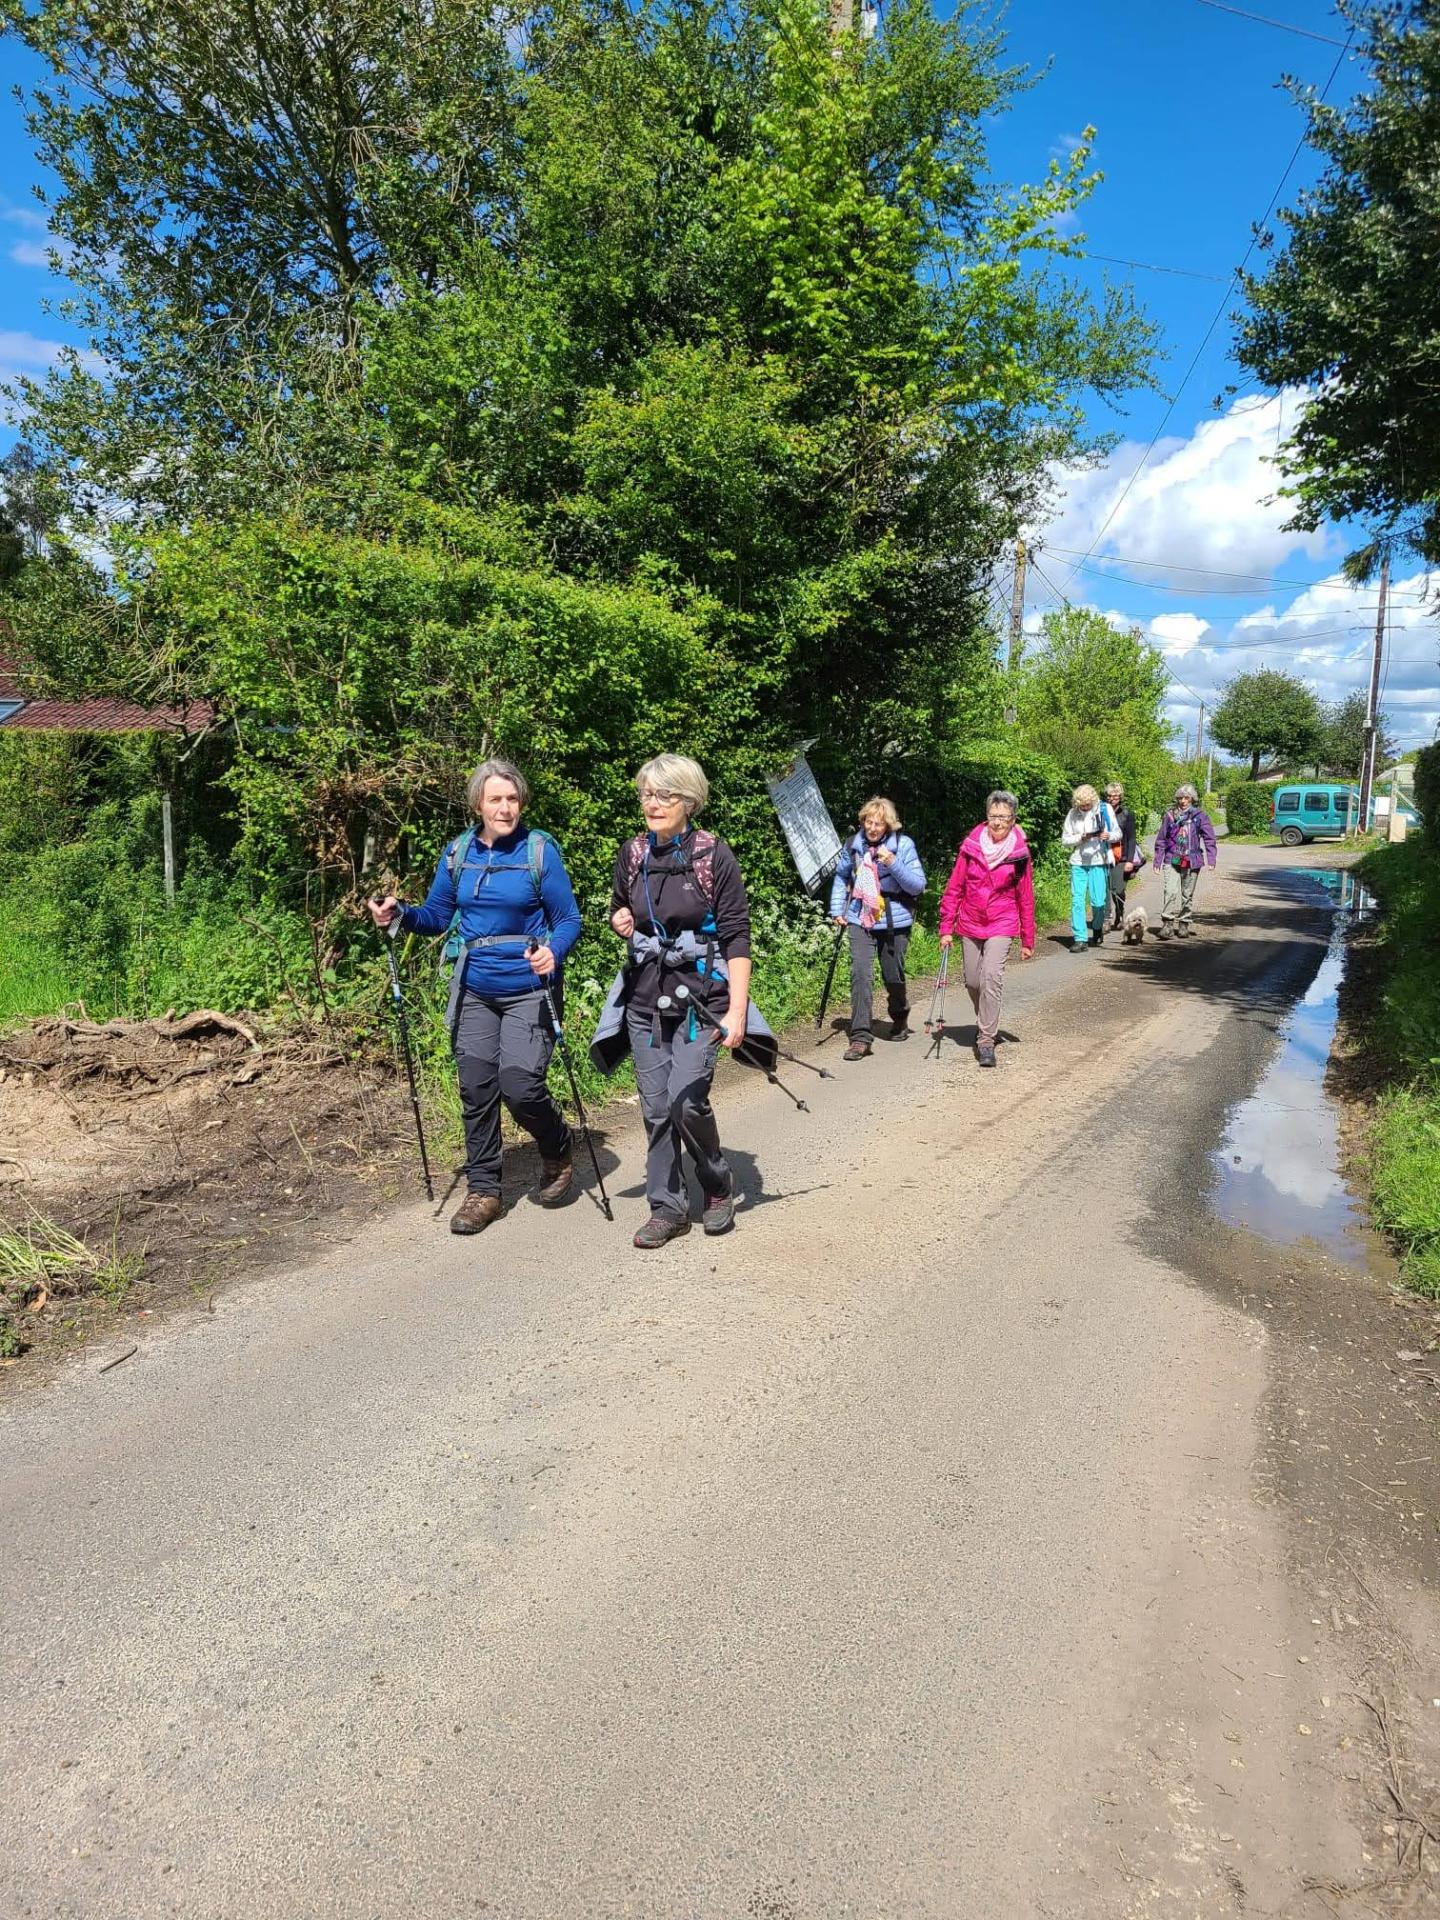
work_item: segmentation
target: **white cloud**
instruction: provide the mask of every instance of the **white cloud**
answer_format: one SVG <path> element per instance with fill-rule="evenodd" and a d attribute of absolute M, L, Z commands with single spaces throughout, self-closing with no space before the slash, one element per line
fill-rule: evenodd
<path fill-rule="evenodd" d="M 1296 387 L 1275 396 L 1237 398 L 1223 416 L 1200 421 L 1190 435 L 1163 438 L 1147 460 L 1143 443 L 1124 442 L 1100 468 L 1057 472 L 1058 514 L 1038 535 L 1068 574 L 1077 556 L 1092 548 L 1096 564 L 1111 555 L 1113 565 L 1136 561 L 1135 577 L 1148 577 L 1158 565 L 1179 578 L 1187 570 L 1252 576 L 1269 574 L 1290 555 L 1322 556 L 1332 545 L 1327 533 L 1300 534 L 1283 530 L 1291 504 L 1275 497 L 1282 480 L 1275 465 L 1276 448 L 1303 408 L 1305 393 Z"/>
<path fill-rule="evenodd" d="M 0 382 L 10 382 L 22 377 L 40 378 L 59 363 L 67 350 L 66 343 L 40 337 L 26 331 L 0 330 Z M 80 362 L 88 371 L 97 372 L 104 366 L 100 356 L 82 349 L 79 353 Z"/>
<path fill-rule="evenodd" d="M 0 206 L 0 221 L 20 227 L 30 232 L 45 233 L 48 229 L 48 223 L 44 215 L 33 208 L 21 206 Z"/>

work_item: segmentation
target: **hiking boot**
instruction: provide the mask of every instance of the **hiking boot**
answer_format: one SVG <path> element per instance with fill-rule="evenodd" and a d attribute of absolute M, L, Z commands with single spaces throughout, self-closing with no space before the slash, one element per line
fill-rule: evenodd
<path fill-rule="evenodd" d="M 890 1041 L 895 1042 L 908 1041 L 912 1036 L 912 1029 L 909 1024 L 908 1015 L 897 1022 L 893 1022 L 889 1036 Z"/>
<path fill-rule="evenodd" d="M 541 1181 L 535 1191 L 535 1196 L 541 1206 L 548 1208 L 558 1207 L 573 1195 L 573 1160 L 568 1156 L 560 1159 L 542 1159 Z"/>
<path fill-rule="evenodd" d="M 706 1199 L 702 1220 L 703 1233 L 713 1238 L 733 1229 L 735 1205 L 733 1190 L 725 1195 L 712 1196 Z"/>
<path fill-rule="evenodd" d="M 481 1232 L 498 1218 L 502 1210 L 502 1200 L 499 1194 L 469 1192 L 449 1223 L 452 1233 L 466 1235 Z"/>
<path fill-rule="evenodd" d="M 655 1213 L 634 1235 L 632 1244 L 639 1250 L 656 1250 L 671 1240 L 686 1234 L 691 1230 L 691 1220 Z"/>
<path fill-rule="evenodd" d="M 867 1040 L 852 1040 L 842 1057 L 846 1061 L 857 1061 L 869 1056 L 872 1051 L 871 1043 Z"/>
<path fill-rule="evenodd" d="M 994 1068 L 996 1064 L 996 1055 L 994 1043 L 979 1042 L 976 1046 L 975 1052 L 978 1065 L 983 1068 Z"/>
<path fill-rule="evenodd" d="M 1155 930 L 1155 939 L 1162 941 L 1168 941 L 1171 936 L 1171 930 L 1168 925 L 1163 924 Z"/>

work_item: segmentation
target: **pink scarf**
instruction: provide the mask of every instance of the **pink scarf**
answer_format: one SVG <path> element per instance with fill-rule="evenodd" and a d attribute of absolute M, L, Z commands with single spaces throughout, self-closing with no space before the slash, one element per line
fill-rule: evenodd
<path fill-rule="evenodd" d="M 987 825 L 979 830 L 979 845 L 988 868 L 992 873 L 995 868 L 1013 855 L 1018 841 L 1018 827 L 1013 825 L 1005 838 L 997 843 L 991 836 Z"/>

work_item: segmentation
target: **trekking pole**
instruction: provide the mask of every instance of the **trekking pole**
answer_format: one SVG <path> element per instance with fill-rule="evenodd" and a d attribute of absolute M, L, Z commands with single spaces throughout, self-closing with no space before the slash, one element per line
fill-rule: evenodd
<path fill-rule="evenodd" d="M 600 1204 L 607 1220 L 613 1222 L 613 1214 L 578 1085 L 571 1055 L 548 978 L 540 977 L 541 987 L 568 1079 L 582 1134 L 591 1159 L 600 1197 Z M 537 952 L 540 942 L 532 937 L 527 946 L 527 955 Z"/>
<path fill-rule="evenodd" d="M 712 1030 L 723 1034 L 723 1022 L 691 994 L 689 988 L 677 984 L 673 998 L 669 995 L 661 996 L 658 1002 L 660 1008 L 665 1009 L 677 1002 L 693 1011 L 703 1024 Z M 757 1056 L 745 1054 L 748 1042 L 742 1040 L 732 1051 L 747 1064 L 760 1069 L 770 1083 L 786 1094 L 800 1112 L 810 1113 L 809 1105 L 784 1084 L 772 1070 L 764 1066 Z M 827 1071 L 821 1077 L 834 1078 Z M 786 1054 L 786 1058 L 793 1060 L 794 1056 Z"/>
<path fill-rule="evenodd" d="M 837 930 L 829 960 L 819 1010 L 816 1017 L 815 1025 L 817 1032 L 822 1028 L 830 999 L 839 957 L 846 931 L 845 925 L 841 925 Z"/>
<path fill-rule="evenodd" d="M 410 1034 L 403 998 L 402 986 L 394 949 L 394 942 L 399 923 L 397 917 L 388 928 L 381 930 L 388 962 L 391 996 L 400 1038 L 416 1129 L 427 1197 L 432 1203 L 435 1198 L 421 1114 Z M 372 904 L 382 904 L 382 896 L 372 896 Z"/>
<path fill-rule="evenodd" d="M 934 1052 L 938 1061 L 944 1033 L 944 1006 L 948 977 L 948 966 L 952 948 L 942 949 L 941 961 L 931 999 L 930 1011 L 924 1022 L 924 1032 L 932 1039 Z M 931 1048 L 927 1049 L 924 1057 L 928 1058 Z"/>

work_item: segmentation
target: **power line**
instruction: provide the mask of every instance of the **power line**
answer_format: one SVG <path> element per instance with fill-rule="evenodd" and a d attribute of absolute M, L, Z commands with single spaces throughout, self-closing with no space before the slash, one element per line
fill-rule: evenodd
<path fill-rule="evenodd" d="M 1085 555 L 1088 559 L 1113 520 L 1158 444 L 1190 379 L 1196 370 L 1214 332 L 1225 312 L 1230 298 L 1256 245 L 1258 234 L 1265 227 L 1305 143 L 1307 133 L 1303 131 L 1259 222 L 1253 231 L 1239 267 L 1232 271 L 1224 294 L 1144 454 L 1111 507 Z M 1354 35 L 1351 30 L 1317 98 L 1323 102 L 1338 73 Z M 1080 568 L 1071 569 L 1071 580 Z"/>
<path fill-rule="evenodd" d="M 1073 256 L 1144 271 L 1208 281 L 1219 284 L 1224 282 L 1225 276 L 1189 269 L 1143 262 L 1112 256 L 1104 255 L 1087 250 L 1083 255 Z"/>
<path fill-rule="evenodd" d="M 1205 593 L 1228 597 L 1249 597 L 1250 593 L 1266 592 L 1276 587 L 1351 593 L 1359 590 L 1349 581 L 1319 580 L 1312 581 L 1193 566 L 1172 560 L 1156 561 L 1111 554 L 1094 559 L 1093 547 L 1084 551 L 1076 563 L 1076 570 L 1082 567 L 1105 578 L 1154 590 L 1200 594 Z M 1128 579 L 1107 571 L 1108 566 L 1124 566 L 1193 574 L 1203 578 L 1256 582 L 1255 588 L 1207 588 Z M 1068 556 L 1081 551 L 1045 542 L 1047 550 Z M 1423 593 L 1408 604 L 1422 605 L 1426 602 Z"/>
<path fill-rule="evenodd" d="M 1229 4 L 1224 0 L 1199 0 L 1200 4 L 1240 17 L 1328 45 L 1347 48 L 1349 43 L 1285 22 Z"/>

